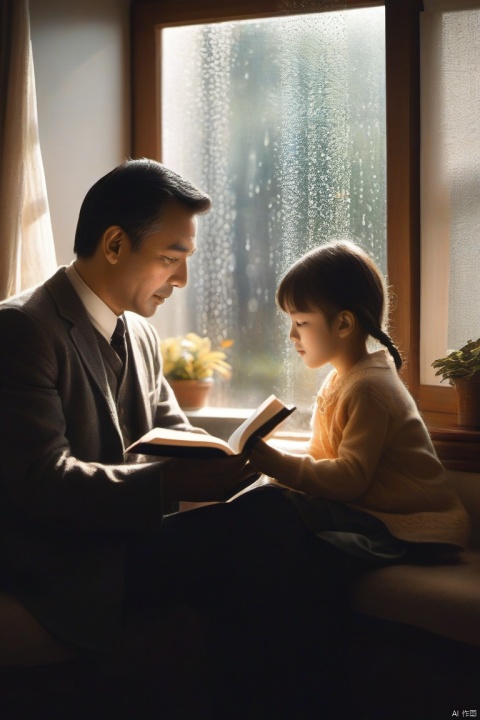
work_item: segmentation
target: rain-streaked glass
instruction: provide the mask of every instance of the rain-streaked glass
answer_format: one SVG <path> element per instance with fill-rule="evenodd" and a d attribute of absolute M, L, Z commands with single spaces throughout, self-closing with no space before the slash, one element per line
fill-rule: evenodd
<path fill-rule="evenodd" d="M 213 402 L 223 406 L 254 407 L 272 392 L 309 413 L 322 373 L 305 369 L 288 341 L 288 319 L 275 307 L 275 289 L 288 266 L 309 249 L 325 241 L 345 237 L 357 240 L 386 271 L 385 107 L 384 10 L 377 7 L 280 18 L 168 28 L 162 31 L 162 161 L 210 193 L 214 203 L 211 213 L 199 219 L 198 251 L 191 260 L 189 284 L 158 317 L 162 336 L 192 331 L 209 336 L 215 345 L 228 338 L 235 341 L 228 353 L 234 375 L 228 384 L 216 383 Z"/>

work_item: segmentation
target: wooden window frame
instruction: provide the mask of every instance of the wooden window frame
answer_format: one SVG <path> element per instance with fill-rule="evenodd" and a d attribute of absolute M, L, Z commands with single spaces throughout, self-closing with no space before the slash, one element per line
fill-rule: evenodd
<path fill-rule="evenodd" d="M 448 468 L 480 472 L 480 432 L 464 430 L 456 426 L 456 402 L 453 388 L 421 385 L 419 377 L 420 326 L 420 14 L 423 8 L 421 0 L 386 0 L 382 2 L 363 2 L 359 0 L 343 0 L 341 8 L 385 5 L 386 59 L 387 192 L 388 279 L 395 299 L 391 315 L 391 333 L 406 359 L 403 376 L 426 421 L 437 449 Z M 278 16 L 318 11 L 318 1 L 311 0 L 298 10 L 290 9 L 288 0 L 218 0 L 135 0 L 132 5 L 132 153 L 134 157 L 145 156 L 161 160 L 160 109 L 160 79 L 161 29 L 168 26 Z"/>

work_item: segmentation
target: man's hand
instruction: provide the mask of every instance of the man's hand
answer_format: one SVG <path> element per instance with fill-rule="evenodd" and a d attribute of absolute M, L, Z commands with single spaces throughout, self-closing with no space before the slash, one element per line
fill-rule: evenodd
<path fill-rule="evenodd" d="M 249 466 L 247 454 L 242 454 L 207 460 L 176 458 L 163 463 L 163 489 L 165 500 L 172 500 L 196 502 L 207 502 L 223 500 L 251 484 L 258 478 L 258 474 Z"/>

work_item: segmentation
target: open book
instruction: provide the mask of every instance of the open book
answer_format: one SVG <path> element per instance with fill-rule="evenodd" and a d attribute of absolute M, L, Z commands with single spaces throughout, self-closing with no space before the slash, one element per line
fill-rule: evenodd
<path fill-rule="evenodd" d="M 287 406 L 275 396 L 271 395 L 234 431 L 227 442 L 212 435 L 175 430 L 158 427 L 154 428 L 137 441 L 127 448 L 126 452 L 169 457 L 180 456 L 194 458 L 210 458 L 238 454 L 248 449 L 258 437 L 267 438 L 274 429 L 296 409 L 294 406 Z"/>

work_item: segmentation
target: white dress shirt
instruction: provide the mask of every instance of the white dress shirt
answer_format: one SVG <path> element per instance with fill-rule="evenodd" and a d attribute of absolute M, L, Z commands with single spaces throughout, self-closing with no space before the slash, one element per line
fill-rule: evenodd
<path fill-rule="evenodd" d="M 72 262 L 66 269 L 66 274 L 68 278 L 84 305 L 89 318 L 94 326 L 105 338 L 110 343 L 113 334 L 117 323 L 118 317 L 84 281 L 76 270 Z"/>

